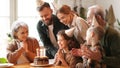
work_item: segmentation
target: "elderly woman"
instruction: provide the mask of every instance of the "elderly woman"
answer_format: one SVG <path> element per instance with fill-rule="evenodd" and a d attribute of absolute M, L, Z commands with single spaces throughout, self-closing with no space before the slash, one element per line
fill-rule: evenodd
<path fill-rule="evenodd" d="M 12 31 L 13 41 L 9 43 L 8 47 L 7 48 L 7 53 L 8 51 L 7 56 L 8 62 L 16 64 L 30 63 L 34 61 L 33 60 L 36 55 L 36 48 L 39 48 L 39 44 L 37 40 L 34 38 L 28 37 L 28 27 L 26 23 L 19 21 L 17 21 L 13 23 L 12 26 Z"/>
<path fill-rule="evenodd" d="M 63 5 L 57 12 L 57 16 L 63 24 L 64 24 L 71 28 L 72 27 L 76 27 L 74 33 L 74 35 L 79 43 L 83 43 L 85 39 L 86 35 L 86 31 L 88 28 L 88 26 L 86 22 L 83 18 L 79 17 L 71 10 L 69 6 L 65 5 Z"/>

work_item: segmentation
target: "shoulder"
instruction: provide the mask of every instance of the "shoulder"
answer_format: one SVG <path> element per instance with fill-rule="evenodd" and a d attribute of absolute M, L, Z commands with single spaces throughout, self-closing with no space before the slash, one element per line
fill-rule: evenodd
<path fill-rule="evenodd" d="M 37 23 L 37 28 L 39 29 L 45 26 L 44 22 L 42 20 L 38 20 L 40 21 Z"/>
<path fill-rule="evenodd" d="M 117 38 L 120 38 L 120 33 L 118 31 L 111 27 L 107 27 L 105 34 L 107 34 L 107 36 L 112 37 L 116 37 L 117 35 Z"/>
<path fill-rule="evenodd" d="M 29 37 L 28 36 L 27 41 L 37 41 L 37 39 L 33 37 Z"/>
<path fill-rule="evenodd" d="M 12 41 L 8 43 L 7 48 L 7 50 L 11 50 L 17 48 L 17 42 L 14 40 L 12 40 Z"/>
<path fill-rule="evenodd" d="M 76 23 L 78 23 L 82 25 L 88 26 L 87 23 L 87 21 L 82 18 L 77 16 L 76 19 Z"/>
<path fill-rule="evenodd" d="M 40 20 L 37 25 L 37 28 L 38 32 L 43 31 L 44 31 L 48 28 L 47 27 L 44 23 L 44 22 Z"/>
<path fill-rule="evenodd" d="M 42 20 L 39 20 L 37 25 L 42 25 L 43 24 Z"/>

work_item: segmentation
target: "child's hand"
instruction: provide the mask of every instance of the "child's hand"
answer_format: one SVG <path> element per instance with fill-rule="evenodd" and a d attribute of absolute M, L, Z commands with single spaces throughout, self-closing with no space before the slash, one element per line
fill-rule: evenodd
<path fill-rule="evenodd" d="M 64 59 L 64 57 L 62 53 L 62 51 L 63 50 L 59 49 L 57 56 L 60 61 Z"/>

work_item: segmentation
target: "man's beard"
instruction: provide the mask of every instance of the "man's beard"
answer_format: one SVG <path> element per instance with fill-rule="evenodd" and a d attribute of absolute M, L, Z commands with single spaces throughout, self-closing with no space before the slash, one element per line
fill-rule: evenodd
<path fill-rule="evenodd" d="M 44 21 L 47 26 L 51 25 L 53 23 L 52 20 L 50 20 L 46 22 Z"/>

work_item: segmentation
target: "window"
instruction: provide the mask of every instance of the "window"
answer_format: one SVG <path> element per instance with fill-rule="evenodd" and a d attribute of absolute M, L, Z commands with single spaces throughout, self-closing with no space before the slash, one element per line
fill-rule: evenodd
<path fill-rule="evenodd" d="M 0 2 L 0 32 L 1 30 L 0 36 L 1 38 L 5 38 L 6 34 L 6 33 L 10 31 L 10 9 L 9 4 L 10 6 L 9 1 L 10 0 L 4 0 Z"/>
<path fill-rule="evenodd" d="M 36 27 L 38 22 L 40 18 L 38 13 L 36 9 L 36 0 L 0 0 L 0 32 L 1 30 L 0 37 L 0 57 L 5 57 L 6 55 L 6 50 L 5 52 L 6 48 L 6 45 L 8 44 L 6 44 L 8 41 L 7 33 L 11 32 L 10 29 L 11 24 L 16 20 L 20 20 L 23 21 L 28 24 L 29 28 L 29 36 L 37 38 L 39 40 L 38 32 L 37 31 L 37 27 Z M 52 0 L 43 0 L 50 3 L 54 1 Z"/>
<path fill-rule="evenodd" d="M 9 8 L 10 3 L 9 5 L 10 0 L 0 0 L 0 51 L 3 51 L 1 52 L 0 53 L 0 57 L 6 56 L 5 55 L 5 46 L 6 48 L 5 42 L 6 44 L 5 39 L 7 38 L 7 34 L 10 30 L 10 6 Z"/>
<path fill-rule="evenodd" d="M 34 0 L 18 0 L 17 3 L 18 8 L 17 6 L 18 11 L 17 9 L 18 13 L 17 11 L 18 15 L 18 20 L 19 20 L 23 21 L 27 23 L 29 27 L 29 36 L 31 36 L 37 38 L 39 41 L 39 39 L 36 26 L 37 26 L 37 24 L 40 18 L 38 13 L 36 9 L 36 1 Z"/>
<path fill-rule="evenodd" d="M 18 7 L 17 8 L 19 9 L 17 10 L 18 12 L 17 13 L 18 13 L 18 20 L 22 20 L 22 21 L 25 21 L 28 24 L 29 27 L 29 36 L 31 36 L 37 38 L 39 40 L 38 32 L 37 32 L 37 27 L 36 26 L 37 26 L 37 24 L 40 19 L 38 12 L 37 12 L 37 9 L 36 9 L 37 5 L 36 5 L 36 0 L 17 0 L 17 5 Z M 43 0 L 47 2 L 49 2 L 52 7 L 51 3 L 53 2 L 53 0 Z M 53 7 L 52 8 L 53 8 Z"/>

